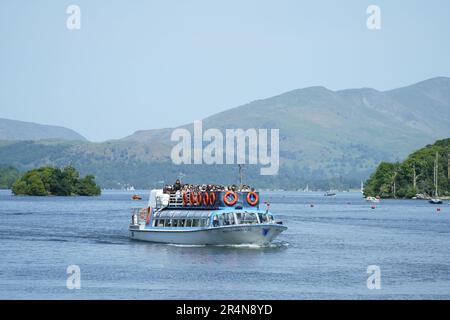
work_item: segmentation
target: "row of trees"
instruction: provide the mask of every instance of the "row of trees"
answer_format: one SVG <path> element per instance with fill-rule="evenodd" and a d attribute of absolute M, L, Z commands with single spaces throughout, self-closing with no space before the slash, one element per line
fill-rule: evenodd
<path fill-rule="evenodd" d="M 438 162 L 437 171 L 439 195 L 446 196 L 450 196 L 450 138 L 448 139 L 440 140 L 435 143 L 417 151 L 410 155 L 405 161 L 393 163 L 384 162 L 380 163 L 378 167 L 365 184 L 364 191 L 364 196 L 379 196 L 383 198 L 410 198 L 420 194 L 427 196 L 433 196 L 435 188 L 434 181 L 434 168 L 436 153 L 438 153 Z"/>
<path fill-rule="evenodd" d="M 12 186 L 12 192 L 16 195 L 26 195 L 45 196 L 49 195 L 64 196 L 76 195 L 89 196 L 100 195 L 101 191 L 100 187 L 95 182 L 94 176 L 88 175 L 82 178 L 74 167 L 68 166 L 61 169 L 57 167 L 47 166 L 35 169 L 25 172 Z"/>
<path fill-rule="evenodd" d="M 15 168 L 11 166 L 0 165 L 0 189 L 10 189 L 13 184 L 19 177 L 20 176 L 19 171 Z"/>

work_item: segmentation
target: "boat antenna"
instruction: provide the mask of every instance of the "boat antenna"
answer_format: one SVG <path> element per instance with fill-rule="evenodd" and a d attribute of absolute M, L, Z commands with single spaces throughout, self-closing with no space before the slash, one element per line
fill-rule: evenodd
<path fill-rule="evenodd" d="M 241 164 L 238 165 L 239 171 L 239 189 L 242 190 L 243 188 L 243 182 L 242 184 L 243 178 L 243 165 Z"/>

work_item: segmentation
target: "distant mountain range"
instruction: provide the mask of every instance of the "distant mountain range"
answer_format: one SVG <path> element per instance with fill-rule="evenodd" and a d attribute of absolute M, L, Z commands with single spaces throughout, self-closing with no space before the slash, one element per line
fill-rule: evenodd
<path fill-rule="evenodd" d="M 438 77 L 409 86 L 389 91 L 379 91 L 368 88 L 333 91 L 320 86 L 295 90 L 273 97 L 252 102 L 214 115 L 203 120 L 204 129 L 213 128 L 224 130 L 228 128 L 278 128 L 280 132 L 280 156 L 281 168 L 278 176 L 259 177 L 259 167 L 247 165 L 245 177 L 248 182 L 260 187 L 291 189 L 302 188 L 307 184 L 312 188 L 341 188 L 359 186 L 361 180 L 366 179 L 381 161 L 395 161 L 403 159 L 411 152 L 438 139 L 450 137 L 450 78 Z M 79 168 L 82 174 L 91 173 L 96 175 L 99 183 L 105 187 L 116 187 L 126 184 L 132 184 L 137 187 L 147 187 L 171 181 L 182 173 L 185 180 L 229 183 L 236 182 L 236 166 L 176 165 L 171 163 L 170 152 L 174 143 L 170 141 L 171 128 L 140 131 L 122 139 L 99 143 L 67 141 L 21 141 L 7 141 L 0 143 L 0 163 L 11 165 L 24 169 L 47 163 L 62 165 L 70 163 Z M 192 130 L 192 123 L 182 127 Z"/>
<path fill-rule="evenodd" d="M 74 140 L 86 141 L 86 139 L 81 135 L 70 129 L 58 126 L 45 125 L 27 122 L 0 118 L 0 140 L 40 140 L 51 139 Z"/>

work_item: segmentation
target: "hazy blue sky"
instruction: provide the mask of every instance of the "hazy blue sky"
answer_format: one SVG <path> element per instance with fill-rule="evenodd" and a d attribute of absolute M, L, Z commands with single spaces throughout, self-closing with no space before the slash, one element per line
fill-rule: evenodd
<path fill-rule="evenodd" d="M 0 117 L 70 127 L 94 141 L 123 137 L 141 129 L 177 126 L 247 102 L 302 87 L 321 85 L 334 89 L 357 87 L 373 87 L 380 90 L 394 88 L 437 76 L 450 76 L 450 1 L 334 0 L 325 1 L 203 0 L 154 1 L 112 0 L 30 1 L 0 0 Z M 73 31 L 66 29 L 66 9 L 71 3 L 81 7 L 81 29 Z M 368 30 L 366 9 L 371 3 L 381 7 L 381 30 Z"/>

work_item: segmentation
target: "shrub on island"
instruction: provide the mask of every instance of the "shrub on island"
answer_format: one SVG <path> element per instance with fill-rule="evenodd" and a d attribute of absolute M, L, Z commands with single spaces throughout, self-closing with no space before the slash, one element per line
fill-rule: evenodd
<path fill-rule="evenodd" d="M 48 196 L 52 195 L 59 196 L 69 196 L 73 195 L 90 196 L 101 195 L 101 188 L 95 183 L 95 179 L 93 175 L 87 175 L 83 178 L 81 178 L 77 170 L 71 166 L 61 168 L 49 166 L 46 166 L 28 171 L 12 184 L 12 190 L 13 194 L 18 195 Z"/>

